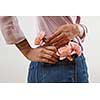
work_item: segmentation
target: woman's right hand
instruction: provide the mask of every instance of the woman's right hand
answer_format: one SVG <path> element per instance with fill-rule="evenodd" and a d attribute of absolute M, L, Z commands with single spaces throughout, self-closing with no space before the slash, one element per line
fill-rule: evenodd
<path fill-rule="evenodd" d="M 47 63 L 54 64 L 58 61 L 58 56 L 56 54 L 57 51 L 55 47 L 53 46 L 47 46 L 45 47 L 41 47 L 32 49 L 32 48 L 27 52 L 25 56 L 30 60 L 36 62 L 43 62 Z"/>
<path fill-rule="evenodd" d="M 27 40 L 26 39 L 21 42 L 16 44 L 16 46 L 28 60 L 35 62 L 43 62 L 47 63 L 54 64 L 58 61 L 58 56 L 56 55 L 57 49 L 53 46 L 43 46 L 36 48 L 32 48 L 29 44 Z"/>

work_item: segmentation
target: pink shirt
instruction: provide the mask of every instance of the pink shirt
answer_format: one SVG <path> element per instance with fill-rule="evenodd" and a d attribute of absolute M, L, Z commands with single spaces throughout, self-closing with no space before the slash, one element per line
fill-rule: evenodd
<path fill-rule="evenodd" d="M 1 31 L 8 45 L 9 44 L 15 44 L 20 42 L 24 40 L 25 38 L 25 37 L 18 24 L 18 21 L 16 17 L 14 16 L 0 16 L 0 25 Z M 49 37 L 49 34 L 53 33 L 58 27 L 64 24 L 69 23 L 73 23 L 73 21 L 72 17 L 68 16 L 37 16 L 36 19 L 37 20 L 35 24 L 37 25 L 38 29 L 38 31 L 35 30 L 37 29 L 34 29 L 37 35 L 39 32 L 40 31 L 45 31 L 48 35 Z M 77 16 L 75 22 L 76 23 L 80 24 L 80 25 L 82 27 L 82 31 L 83 33 L 82 37 L 79 38 L 82 39 L 85 37 L 86 29 L 87 28 L 83 25 L 81 25 L 80 22 L 80 18 L 81 17 Z"/>
<path fill-rule="evenodd" d="M 18 21 L 16 17 L 14 16 L 0 16 L 0 25 L 1 31 L 4 37 L 7 44 L 15 44 L 20 42 L 24 40 L 25 38 L 25 37 L 18 24 Z"/>

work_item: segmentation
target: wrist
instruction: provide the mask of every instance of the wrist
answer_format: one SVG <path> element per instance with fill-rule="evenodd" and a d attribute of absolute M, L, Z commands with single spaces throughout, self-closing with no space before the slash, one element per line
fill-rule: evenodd
<path fill-rule="evenodd" d="M 83 28 L 80 24 L 76 24 L 79 30 L 79 35 L 77 36 L 82 37 L 84 33 L 85 32 Z"/>
<path fill-rule="evenodd" d="M 82 32 L 84 31 L 80 24 L 76 24 L 78 28 L 80 33 L 84 33 Z"/>
<path fill-rule="evenodd" d="M 15 44 L 17 48 L 21 51 L 22 54 L 26 57 L 28 52 L 32 49 L 27 40 L 25 38 L 24 40 L 17 44 Z"/>

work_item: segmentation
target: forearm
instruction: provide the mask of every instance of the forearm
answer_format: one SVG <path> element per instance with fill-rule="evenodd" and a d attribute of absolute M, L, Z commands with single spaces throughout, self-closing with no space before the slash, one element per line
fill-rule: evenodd
<path fill-rule="evenodd" d="M 57 51 L 55 47 L 51 46 L 45 47 L 35 48 L 31 48 L 31 47 L 26 39 L 21 42 L 17 44 L 16 45 L 16 46 L 27 59 L 34 62 L 43 62 L 47 63 L 54 64 L 58 61 L 58 58 L 56 54 Z"/>
<path fill-rule="evenodd" d="M 14 45 L 16 45 L 16 46 L 25 57 L 27 57 L 27 53 L 32 49 L 30 45 L 26 39 L 24 39 L 24 40 Z"/>

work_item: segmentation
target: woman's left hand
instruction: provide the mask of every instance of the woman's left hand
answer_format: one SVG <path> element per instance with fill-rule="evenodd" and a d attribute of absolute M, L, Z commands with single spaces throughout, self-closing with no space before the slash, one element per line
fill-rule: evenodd
<path fill-rule="evenodd" d="M 66 24 L 64 25 L 63 25 L 56 30 L 57 31 L 53 33 L 47 40 L 45 45 L 52 45 L 56 47 L 57 48 L 58 48 L 65 45 L 67 43 L 76 36 L 79 35 L 80 32 L 77 24 Z"/>

